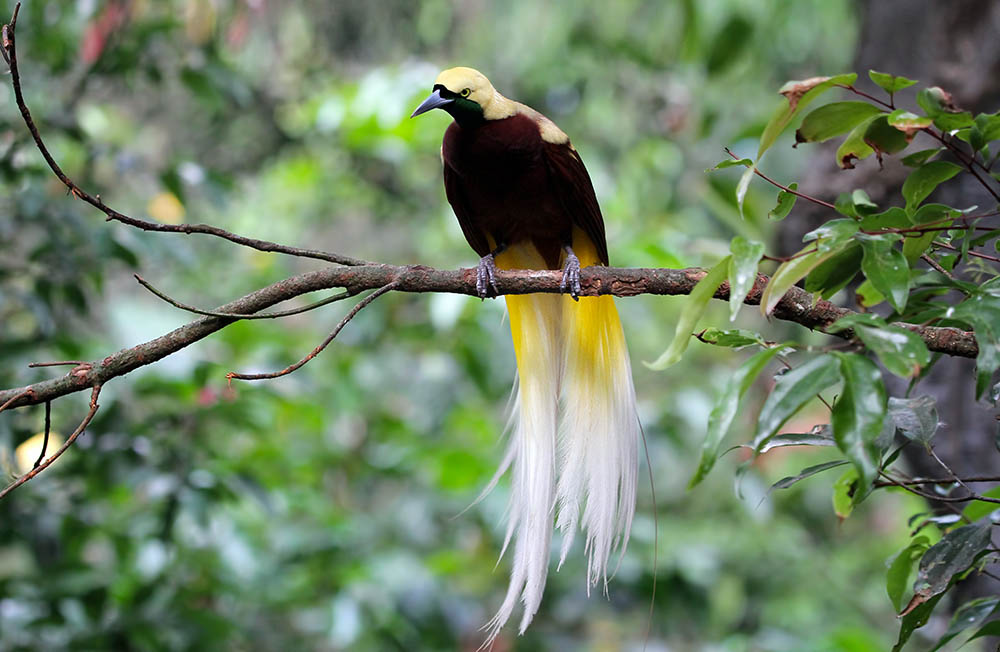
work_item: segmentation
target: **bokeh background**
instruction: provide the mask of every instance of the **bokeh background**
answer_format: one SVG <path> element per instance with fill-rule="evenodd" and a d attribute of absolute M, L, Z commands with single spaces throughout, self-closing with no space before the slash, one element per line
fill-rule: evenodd
<path fill-rule="evenodd" d="M 16 29 L 25 95 L 53 152 L 71 178 L 121 211 L 169 223 L 204 221 L 242 234 L 384 262 L 451 268 L 475 263 L 444 197 L 437 152 L 448 115 L 407 118 L 442 68 L 467 64 L 485 72 L 500 91 L 542 110 L 569 133 L 591 172 L 607 223 L 613 265 L 686 267 L 714 263 L 737 233 L 778 245 L 782 228 L 765 217 L 775 198 L 764 185 L 751 187 L 745 220 L 736 211 L 734 172 L 706 173 L 730 148 L 749 156 L 786 80 L 851 70 L 863 20 L 861 6 L 847 0 L 533 2 L 186 0 L 26 0 Z M 244 322 L 104 388 L 101 410 L 85 435 L 53 468 L 0 503 L 0 650 L 99 650 L 474 650 L 506 587 L 507 559 L 498 563 L 507 485 L 461 515 L 492 475 L 503 450 L 501 436 L 515 367 L 501 302 L 442 295 L 387 295 L 359 315 L 326 352 L 289 378 L 227 387 L 226 371 L 274 371 L 298 359 L 322 339 L 348 308 L 342 304 L 276 322 Z M 883 589 L 885 560 L 906 542 L 907 517 L 922 506 L 897 494 L 877 495 L 840 523 L 831 508 L 830 478 L 769 492 L 771 483 L 830 456 L 793 449 L 764 455 L 733 484 L 742 452 L 730 453 L 702 486 L 688 493 L 713 394 L 744 355 L 694 343 L 682 363 L 660 374 L 643 367 L 667 345 L 683 299 L 646 296 L 618 301 L 630 345 L 656 496 L 655 507 L 645 477 L 629 551 L 605 598 L 586 596 L 582 549 L 550 577 L 542 609 L 523 638 L 508 628 L 494 650 L 642 650 L 656 581 L 647 650 L 806 650 L 860 652 L 889 649 L 898 623 Z M 183 301 L 208 308 L 318 263 L 256 252 L 204 237 L 144 233 L 110 222 L 72 198 L 48 172 L 20 120 L 5 76 L 0 99 L 0 385 L 11 388 L 62 372 L 26 368 L 33 360 L 94 359 L 157 336 L 192 318 L 137 287 L 134 272 Z M 0 469 L 6 479 L 19 472 L 16 450 L 43 427 L 43 410 L 31 408 L 0 414 Z M 767 171 L 792 182 L 812 153 L 780 146 L 768 155 Z M 65 435 L 87 411 L 82 393 L 53 404 L 54 431 Z M 763 321 L 749 308 L 737 324 L 783 334 L 798 327 Z M 719 304 L 703 321 L 722 326 L 727 308 Z M 804 431 L 825 417 L 819 414 L 791 425 Z M 735 428 L 745 435 L 752 413 Z"/>

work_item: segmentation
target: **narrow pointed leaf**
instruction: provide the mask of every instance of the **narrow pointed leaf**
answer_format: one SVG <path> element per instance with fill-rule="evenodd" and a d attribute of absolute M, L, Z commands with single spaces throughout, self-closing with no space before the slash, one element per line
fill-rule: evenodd
<path fill-rule="evenodd" d="M 862 270 L 866 277 L 882 295 L 886 297 L 895 310 L 901 313 L 905 308 L 909 295 L 910 273 L 908 263 L 903 253 L 893 245 L 902 238 L 897 234 L 884 234 L 886 235 L 868 236 L 861 238 L 861 244 L 864 251 Z"/>
<path fill-rule="evenodd" d="M 875 442 L 881 432 L 886 410 L 886 393 L 878 367 L 862 355 L 835 353 L 834 357 L 840 362 L 840 374 L 844 382 L 840 396 L 833 408 L 831 419 L 834 437 L 838 447 L 857 469 L 861 483 L 859 491 L 864 495 L 877 477 L 880 455 Z"/>
<path fill-rule="evenodd" d="M 908 213 L 912 214 L 923 200 L 941 183 L 950 179 L 961 171 L 961 167 L 946 161 L 933 161 L 923 165 L 912 172 L 903 183 L 902 193 L 906 202 L 906 209 Z"/>
<path fill-rule="evenodd" d="M 758 264 L 764 253 L 764 243 L 748 240 L 741 236 L 735 236 L 731 242 L 730 250 L 731 254 L 728 270 L 728 276 L 730 287 L 730 317 L 731 321 L 735 320 L 744 300 L 756 281 Z"/>
<path fill-rule="evenodd" d="M 827 104 L 812 111 L 804 118 L 800 127 L 795 134 L 797 143 L 808 142 L 821 142 L 848 132 L 863 121 L 882 112 L 877 107 L 867 102 L 857 101 L 844 101 Z"/>
<path fill-rule="evenodd" d="M 752 445 L 755 451 L 759 451 L 778 431 L 789 419 L 820 392 L 828 388 L 840 379 L 840 364 L 835 357 L 828 355 L 821 355 L 779 377 L 774 388 L 762 407 Z"/>
<path fill-rule="evenodd" d="M 754 175 L 755 169 L 752 165 L 744 171 L 738 182 L 736 190 L 736 195 L 739 214 L 741 218 L 745 218 L 743 208 L 747 192 L 751 181 Z"/>
<path fill-rule="evenodd" d="M 653 370 L 662 370 L 678 362 L 689 343 L 696 324 L 702 315 L 716 291 L 725 279 L 729 266 L 730 256 L 727 256 L 712 268 L 706 274 L 695 286 L 686 301 L 675 330 L 674 338 L 669 346 L 654 363 L 644 363 Z"/>
<path fill-rule="evenodd" d="M 781 264 L 772 276 L 761 297 L 761 311 L 765 316 L 770 314 L 790 288 L 803 278 L 819 265 L 836 254 L 837 250 L 822 252 L 817 251 L 799 256 Z M 814 245 L 808 245 L 803 251 L 814 248 Z M 841 244 L 846 247 L 846 242 Z"/>
<path fill-rule="evenodd" d="M 869 78 L 888 93 L 893 94 L 917 83 L 917 81 L 900 76 L 869 70 Z"/>
<path fill-rule="evenodd" d="M 806 478 L 824 471 L 848 464 L 849 462 L 845 460 L 837 460 L 808 467 L 793 476 L 784 477 L 773 484 L 770 489 L 786 489 Z"/>
<path fill-rule="evenodd" d="M 849 73 L 828 77 L 817 77 L 799 81 L 789 81 L 778 91 L 787 98 L 777 110 L 765 127 L 761 137 L 757 157 L 758 161 L 773 144 L 779 136 L 805 108 L 809 104 L 820 95 L 836 85 L 852 85 L 857 78 L 856 73 Z"/>
<path fill-rule="evenodd" d="M 928 652 L 935 652 L 943 647 L 950 641 L 969 628 L 978 627 L 1000 609 L 1000 597 L 991 596 L 972 600 L 964 604 L 956 610 L 946 631 L 933 648 Z"/>
<path fill-rule="evenodd" d="M 886 590 L 896 612 L 900 612 L 903 607 L 903 598 L 909 586 L 909 580 L 918 559 L 928 547 L 928 540 L 926 536 L 918 536 L 906 547 L 889 560 L 886 575 Z"/>
<path fill-rule="evenodd" d="M 687 488 L 692 488 L 702 481 L 713 467 L 718 457 L 721 444 L 738 410 L 741 400 L 756 378 L 772 359 L 781 352 L 782 347 L 759 351 L 742 364 L 728 379 L 725 385 L 716 398 L 709 417 L 707 433 L 703 446 L 698 467 Z"/>

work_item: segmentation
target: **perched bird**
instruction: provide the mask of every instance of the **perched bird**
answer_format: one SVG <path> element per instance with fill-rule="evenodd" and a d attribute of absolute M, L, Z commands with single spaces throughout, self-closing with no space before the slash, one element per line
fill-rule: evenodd
<path fill-rule="evenodd" d="M 585 532 L 589 590 L 602 581 L 606 592 L 610 556 L 616 548 L 623 556 L 634 513 L 640 429 L 627 347 L 612 296 L 580 297 L 580 267 L 609 264 L 603 219 L 589 175 L 566 134 L 539 112 L 498 93 L 483 73 L 462 66 L 441 72 L 430 96 L 413 111 L 413 117 L 439 107 L 455 119 L 445 133 L 441 151 L 446 194 L 469 244 L 481 256 L 477 269 L 477 289 L 482 297 L 497 292 L 495 269 L 563 269 L 563 294 L 509 295 L 506 300 L 518 370 L 517 391 L 507 452 L 487 492 L 508 469 L 512 469 L 512 487 L 504 552 L 513 541 L 513 562 L 508 592 L 496 615 L 486 626 L 490 643 L 510 617 L 519 598 L 524 606 L 519 632 L 523 634 L 539 607 L 547 577 L 553 521 L 563 534 L 559 565 L 565 560 L 578 527 Z"/>

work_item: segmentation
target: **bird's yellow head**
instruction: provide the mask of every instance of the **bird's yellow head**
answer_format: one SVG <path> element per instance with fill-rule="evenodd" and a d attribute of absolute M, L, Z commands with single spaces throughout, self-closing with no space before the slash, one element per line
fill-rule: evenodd
<path fill-rule="evenodd" d="M 494 120 L 508 117 L 514 113 L 513 103 L 498 93 L 485 75 L 474 69 L 466 67 L 456 67 L 441 72 L 435 81 L 432 94 L 411 114 L 411 118 L 436 108 L 440 108 L 448 112 L 461 124 L 471 124 L 485 120 Z"/>

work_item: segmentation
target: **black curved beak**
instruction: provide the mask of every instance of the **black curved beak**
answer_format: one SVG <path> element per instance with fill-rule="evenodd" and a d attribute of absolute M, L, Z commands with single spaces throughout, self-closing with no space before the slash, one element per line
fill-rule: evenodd
<path fill-rule="evenodd" d="M 436 108 L 439 108 L 454 102 L 454 99 L 448 99 L 441 96 L 439 90 L 434 90 L 414 111 L 411 115 L 412 118 Z"/>

